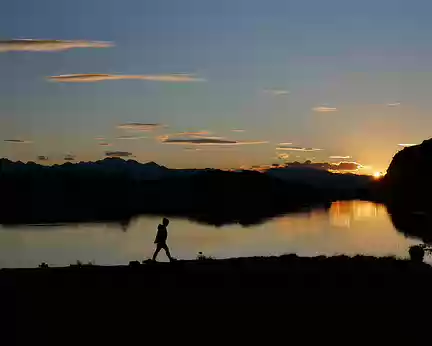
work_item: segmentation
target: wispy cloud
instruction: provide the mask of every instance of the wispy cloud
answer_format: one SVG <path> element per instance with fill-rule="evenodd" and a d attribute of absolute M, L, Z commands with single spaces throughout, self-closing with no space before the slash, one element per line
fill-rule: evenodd
<path fill-rule="evenodd" d="M 404 144 L 403 142 L 402 144 L 398 144 L 398 146 L 404 147 L 408 147 L 417 145 L 418 144 L 412 143 L 406 143 Z"/>
<path fill-rule="evenodd" d="M 105 137 L 95 137 L 96 140 L 105 140 Z"/>
<path fill-rule="evenodd" d="M 330 159 L 342 159 L 340 160 L 349 159 L 353 158 L 350 156 L 339 156 L 335 155 L 333 156 L 329 156 Z"/>
<path fill-rule="evenodd" d="M 20 144 L 30 144 L 34 142 L 28 140 L 14 139 L 5 139 L 4 141 L 6 142 Z"/>
<path fill-rule="evenodd" d="M 275 96 L 279 96 L 288 95 L 290 92 L 288 90 L 280 89 L 263 89 L 264 93 L 270 94 Z"/>
<path fill-rule="evenodd" d="M 310 161 L 300 162 L 296 161 L 294 162 L 285 163 L 278 165 L 279 164 L 268 165 L 252 166 L 251 169 L 256 170 L 262 171 L 266 171 L 270 169 L 291 168 L 289 167 L 304 168 L 314 169 L 321 170 L 325 170 L 339 173 L 356 172 L 360 169 L 367 167 L 360 164 L 361 163 L 344 161 L 338 163 L 320 162 L 314 162 Z"/>
<path fill-rule="evenodd" d="M 112 143 L 102 142 L 98 144 L 101 146 L 112 146 L 112 144 L 110 144 Z"/>
<path fill-rule="evenodd" d="M 292 151 L 297 151 L 308 152 L 319 151 L 323 150 L 323 149 L 307 147 L 300 147 L 294 146 L 288 147 L 290 146 L 283 147 L 285 146 L 280 146 L 276 148 L 277 150 Z"/>
<path fill-rule="evenodd" d="M 38 157 L 37 155 L 37 160 L 42 161 L 46 161 L 50 159 L 48 157 L 43 155 L 39 155 Z"/>
<path fill-rule="evenodd" d="M 337 111 L 337 108 L 333 107 L 321 106 L 316 107 L 312 108 L 313 111 L 318 112 L 333 112 Z"/>
<path fill-rule="evenodd" d="M 278 146 L 289 146 L 293 144 L 294 143 L 288 142 L 283 142 L 278 144 L 280 145 Z"/>
<path fill-rule="evenodd" d="M 74 155 L 69 154 L 71 155 L 67 155 L 64 157 L 64 161 L 74 161 L 76 158 L 76 156 Z"/>
<path fill-rule="evenodd" d="M 78 82 L 82 83 L 87 82 L 96 82 L 112 80 L 142 80 L 146 81 L 169 82 L 173 83 L 190 82 L 201 82 L 206 80 L 189 74 L 178 74 L 156 75 L 125 75 L 117 74 L 119 75 L 111 74 L 68 74 L 66 75 L 61 75 L 48 77 L 49 80 L 57 82 Z"/>
<path fill-rule="evenodd" d="M 280 159 L 285 160 L 289 159 L 290 155 L 290 154 L 283 153 L 279 153 L 278 155 L 277 153 L 277 158 Z"/>
<path fill-rule="evenodd" d="M 209 132 L 207 131 L 201 131 L 197 132 L 183 132 L 163 135 L 156 137 L 158 141 L 165 144 L 194 145 L 219 146 L 230 146 L 241 145 L 256 144 L 260 144 L 269 143 L 266 141 L 244 141 L 234 140 L 228 139 L 224 137 L 214 136 L 208 136 Z"/>
<path fill-rule="evenodd" d="M 388 103 L 387 106 L 390 107 L 397 107 L 401 105 L 401 103 L 400 102 L 397 102 L 393 103 Z"/>
<path fill-rule="evenodd" d="M 366 167 L 361 164 L 357 162 L 346 161 L 342 161 L 337 163 L 321 162 L 315 162 L 307 161 L 302 163 L 300 162 L 292 162 L 285 165 L 285 166 L 290 167 L 298 167 L 311 168 L 339 172 L 354 172 L 360 169 Z"/>
<path fill-rule="evenodd" d="M 203 131 L 187 132 L 180 132 L 167 135 L 167 136 L 172 137 L 177 136 L 206 136 L 210 134 L 210 132 L 205 130 L 201 130 Z"/>
<path fill-rule="evenodd" d="M 166 126 L 161 124 L 155 123 L 142 123 L 134 122 L 132 123 L 126 123 L 118 125 L 117 128 L 120 129 L 135 132 L 148 132 L 161 128 Z"/>
<path fill-rule="evenodd" d="M 245 130 L 243 129 L 233 129 L 230 131 L 240 133 L 245 132 Z"/>
<path fill-rule="evenodd" d="M 238 146 L 232 145 L 195 145 L 195 151 L 206 152 L 225 152 L 230 151 L 228 152 L 234 151 L 238 149 Z M 191 147 L 190 150 L 192 150 Z"/>
<path fill-rule="evenodd" d="M 204 137 L 200 138 L 176 139 L 170 138 L 162 139 L 161 142 L 165 144 L 176 144 L 183 145 L 187 144 L 198 145 L 247 145 L 260 144 L 269 143 L 266 141 L 240 141 L 224 139 L 219 139 L 208 137 Z"/>
<path fill-rule="evenodd" d="M 341 161 L 343 162 L 335 163 L 325 163 L 323 164 L 323 168 L 330 170 L 339 171 L 339 172 L 344 171 L 356 171 L 362 168 L 364 168 L 364 166 L 357 162 L 351 162 Z"/>
<path fill-rule="evenodd" d="M 111 42 L 96 41 L 76 40 L 54 40 L 32 39 L 13 39 L 9 40 L 0 40 L 0 52 L 22 51 L 45 52 L 62 51 L 71 49 L 76 48 L 107 48 L 115 45 Z"/>
<path fill-rule="evenodd" d="M 193 148 L 187 147 L 182 149 L 185 151 L 200 151 L 203 149 L 199 148 Z"/>
<path fill-rule="evenodd" d="M 134 155 L 130 152 L 120 151 L 107 151 L 106 153 L 105 151 L 105 156 L 110 157 L 129 157 Z"/>
<path fill-rule="evenodd" d="M 125 135 L 123 136 L 119 136 L 115 139 L 122 140 L 135 140 L 148 138 L 145 136 L 135 136 L 129 135 Z"/>

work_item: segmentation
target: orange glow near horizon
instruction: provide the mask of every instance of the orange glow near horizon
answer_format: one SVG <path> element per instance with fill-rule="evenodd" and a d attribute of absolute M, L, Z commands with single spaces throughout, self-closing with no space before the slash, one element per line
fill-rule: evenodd
<path fill-rule="evenodd" d="M 381 172 L 374 172 L 373 175 L 374 178 L 376 179 L 380 179 L 385 175 Z"/>

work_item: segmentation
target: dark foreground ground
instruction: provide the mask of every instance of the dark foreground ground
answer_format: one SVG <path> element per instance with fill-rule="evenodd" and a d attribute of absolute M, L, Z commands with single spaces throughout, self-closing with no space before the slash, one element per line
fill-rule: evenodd
<path fill-rule="evenodd" d="M 0 271 L 1 322 L 0 345 L 21 344 L 27 345 L 64 344 L 84 345 L 182 344 L 264 344 L 277 343 L 307 345 L 328 342 L 346 344 L 416 344 L 421 341 L 429 344 L 430 338 L 427 326 L 430 319 L 432 294 L 432 268 L 428 265 L 390 258 L 357 257 L 301 258 L 293 255 L 279 257 L 192 261 L 106 267 L 92 266 L 45 269 L 4 269 Z"/>

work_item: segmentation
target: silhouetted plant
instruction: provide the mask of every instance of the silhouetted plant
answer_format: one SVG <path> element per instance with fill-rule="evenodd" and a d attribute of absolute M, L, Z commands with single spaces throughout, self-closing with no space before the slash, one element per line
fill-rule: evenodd
<path fill-rule="evenodd" d="M 202 261 L 210 260 L 214 260 L 214 258 L 210 256 L 205 256 L 202 252 L 198 252 L 198 254 L 196 258 L 197 260 Z"/>
<path fill-rule="evenodd" d="M 409 248 L 409 252 L 410 258 L 413 262 L 422 262 L 425 254 L 425 247 L 422 245 L 414 245 Z"/>
<path fill-rule="evenodd" d="M 77 260 L 75 264 L 70 264 L 71 267 L 85 267 L 94 266 L 95 264 L 95 262 L 93 261 L 89 261 L 86 263 L 81 262 L 83 261 Z"/>
<path fill-rule="evenodd" d="M 135 260 L 136 261 L 130 261 L 129 263 L 129 267 L 134 268 L 138 267 L 140 266 L 140 262 Z"/>
<path fill-rule="evenodd" d="M 43 262 L 39 265 L 39 268 L 48 268 L 49 267 L 47 263 Z"/>
<path fill-rule="evenodd" d="M 70 264 L 71 267 L 82 267 L 83 265 L 83 263 L 79 260 L 77 260 L 75 264 Z"/>

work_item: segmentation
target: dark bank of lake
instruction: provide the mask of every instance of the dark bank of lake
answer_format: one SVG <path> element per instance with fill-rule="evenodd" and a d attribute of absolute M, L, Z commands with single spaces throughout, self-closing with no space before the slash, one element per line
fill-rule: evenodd
<path fill-rule="evenodd" d="M 169 245 L 175 257 L 183 259 L 194 259 L 200 250 L 206 255 L 218 258 L 279 255 L 293 252 L 300 256 L 333 255 L 341 254 L 352 255 L 360 254 L 378 256 L 392 255 L 403 258 L 408 256 L 409 245 L 421 243 L 418 239 L 408 238 L 394 228 L 385 206 L 371 202 L 359 201 L 334 202 L 328 211 L 317 209 L 309 212 L 289 214 L 275 218 L 261 224 L 245 227 L 237 224 L 218 227 L 200 224 L 181 218 L 171 218 L 169 229 Z M 160 221 L 159 216 L 141 216 L 131 220 L 126 229 L 119 224 L 96 223 L 90 224 L 76 224 L 0 226 L 0 267 L 9 268 L 35 267 L 43 261 L 52 266 L 64 266 L 78 261 L 87 262 L 91 261 L 100 265 L 125 264 L 132 260 L 140 260 L 150 257 L 154 249 L 153 242 L 157 226 Z M 161 252 L 159 260 L 166 261 L 165 253 Z"/>

